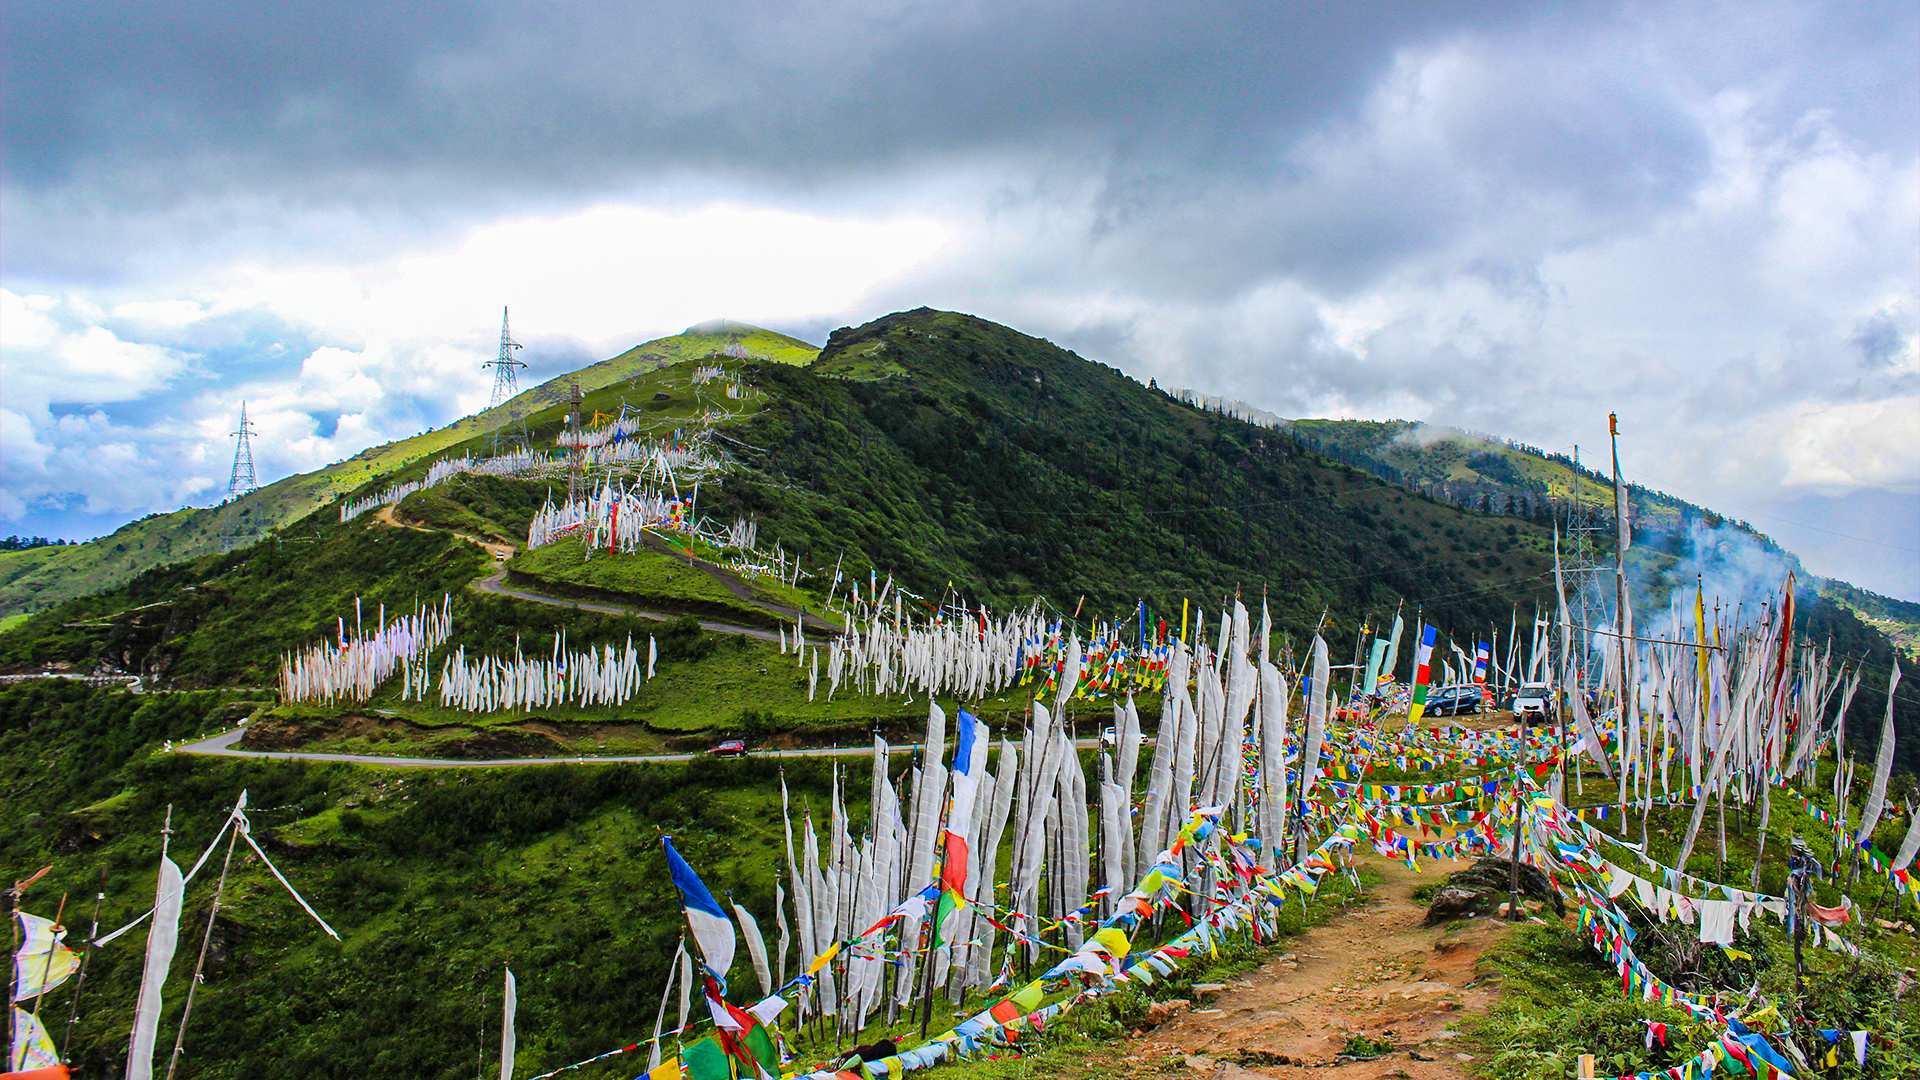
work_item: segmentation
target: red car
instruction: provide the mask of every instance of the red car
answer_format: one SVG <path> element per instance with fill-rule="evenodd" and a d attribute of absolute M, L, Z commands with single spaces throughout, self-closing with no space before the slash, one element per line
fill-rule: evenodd
<path fill-rule="evenodd" d="M 706 751 L 709 755 L 721 757 L 739 757 L 744 756 L 748 753 L 745 741 L 736 739 L 724 741 Z"/>

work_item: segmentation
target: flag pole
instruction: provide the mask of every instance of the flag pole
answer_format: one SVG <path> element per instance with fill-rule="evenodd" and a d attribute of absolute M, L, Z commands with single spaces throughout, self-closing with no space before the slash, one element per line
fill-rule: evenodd
<path fill-rule="evenodd" d="M 202 981 L 202 972 L 212 930 L 219 908 L 233 853 L 241 826 L 233 817 L 240 812 L 237 805 L 229 820 L 231 831 L 220 878 L 217 884 L 193 977 L 188 990 L 174 1048 L 170 1057 L 166 1080 L 171 1080 L 184 1046 L 184 1035 L 194 1002 L 195 992 Z"/>
<path fill-rule="evenodd" d="M 938 896 L 936 896 L 929 913 L 928 945 L 925 958 L 925 999 L 920 1030 L 921 1039 L 925 1039 L 930 1023 L 936 987 L 933 975 L 934 961 L 938 945 L 940 924 Z M 941 819 L 936 834 L 940 844 L 940 863 L 936 884 L 944 885 L 948 852 L 946 841 L 948 814 L 951 808 L 951 770 L 947 771 L 943 784 Z"/>
<path fill-rule="evenodd" d="M 77 1021 L 78 1006 L 85 983 L 86 971 L 99 929 L 98 917 L 104 896 L 104 887 L 108 869 L 103 865 L 101 869 L 101 885 L 96 894 L 96 902 L 86 951 L 82 953 L 80 968 L 77 974 L 74 995 L 70 1003 L 70 1015 L 63 1038 L 60 1057 L 63 1061 L 67 1060 L 72 1033 Z"/>
<path fill-rule="evenodd" d="M 56 912 L 56 916 L 50 928 L 49 946 L 46 959 L 43 965 L 43 973 L 39 992 L 35 998 L 33 1013 L 37 1018 L 46 990 L 46 983 L 50 974 L 57 937 L 65 931 L 60 922 L 64 916 L 64 909 L 69 894 L 63 893 Z"/>

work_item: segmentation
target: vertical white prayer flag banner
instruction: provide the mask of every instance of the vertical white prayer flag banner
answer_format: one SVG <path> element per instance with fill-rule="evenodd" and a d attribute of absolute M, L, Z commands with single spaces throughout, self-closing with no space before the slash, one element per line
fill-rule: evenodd
<path fill-rule="evenodd" d="M 151 1080 L 153 1073 L 153 1054 L 161 1008 L 161 992 L 176 948 L 184 885 L 183 877 L 177 866 L 163 854 L 159 873 L 154 913 L 131 1037 L 126 1080 Z"/>
<path fill-rule="evenodd" d="M 517 1008 L 517 984 L 514 974 L 507 967 L 504 978 L 500 1080 L 512 1080 L 517 1046 L 515 1023 Z"/>

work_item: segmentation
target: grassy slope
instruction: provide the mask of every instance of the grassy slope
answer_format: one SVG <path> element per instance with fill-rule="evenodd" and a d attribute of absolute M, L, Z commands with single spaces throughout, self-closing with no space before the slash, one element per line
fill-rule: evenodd
<path fill-rule="evenodd" d="M 475 1029 L 498 1015 L 500 964 L 511 963 L 520 977 L 521 1067 L 553 1068 L 644 1037 L 681 921 L 657 838 L 667 830 L 715 889 L 769 916 L 781 838 L 775 761 L 699 762 L 693 765 L 521 770 L 450 776 L 189 759 L 157 753 L 160 739 L 197 735 L 229 715 L 217 694 L 137 696 L 37 683 L 0 691 L 0 799 L 19 809 L 0 836 L 0 859 L 14 869 L 54 864 L 54 873 L 28 893 L 28 910 L 50 909 L 62 892 L 82 897 L 107 870 L 103 924 L 115 928 L 138 914 L 151 895 L 161 820 L 173 804 L 173 857 L 185 867 L 212 838 L 223 807 L 246 787 L 257 834 L 289 878 L 343 936 L 341 944 L 324 939 L 245 850 L 236 858 L 189 1039 L 184 1076 L 460 1077 L 471 1067 Z M 96 952 L 75 1054 L 97 1076 L 122 1056 L 144 934 L 137 932 Z M 828 764 L 792 759 L 783 768 L 797 803 L 826 804 Z M 196 951 L 213 871 L 190 886 L 180 951 Z M 176 959 L 163 1028 L 172 1032 L 183 997 L 185 961 Z M 48 998 L 47 1015 L 65 1012 L 65 991 Z M 742 960 L 732 978 L 751 987 L 751 968 Z"/>
<path fill-rule="evenodd" d="M 764 539 L 803 553 L 817 590 L 844 551 L 847 580 L 895 574 L 913 591 L 938 599 L 949 584 L 1000 609 L 1041 596 L 1084 617 L 1123 615 L 1144 597 L 1154 616 L 1177 626 L 1183 599 L 1205 610 L 1238 587 L 1251 599 L 1268 583 L 1278 625 L 1299 643 L 1324 610 L 1331 611 L 1333 652 L 1344 653 L 1357 615 L 1382 617 L 1402 599 L 1453 630 L 1504 624 L 1513 601 L 1528 607 L 1547 598 L 1547 533 L 1535 523 L 1460 509 L 1305 454 L 1285 436 L 1193 409 L 1038 340 L 964 316 L 918 311 L 839 333 L 813 369 L 725 362 L 760 387 L 738 401 L 695 388 L 686 362 L 587 395 L 587 409 L 615 413 L 623 396 L 660 432 L 681 428 L 717 404 L 732 411 L 724 422 L 743 469 L 701 495 L 704 513 L 758 517 Z M 267 680 L 282 650 L 314 639 L 362 593 L 370 604 L 409 605 L 422 586 L 402 570 L 355 579 L 393 529 L 329 522 L 325 513 L 310 518 L 289 542 L 202 563 L 42 615 L 0 638 L 0 661 L 21 669 L 51 660 L 149 670 L 142 650 L 152 650 L 186 686 Z M 548 592 L 570 585 L 626 594 L 639 607 L 753 614 L 714 582 L 650 553 L 577 563 L 563 546 L 519 556 L 516 571 L 547 581 Z M 462 645 L 500 653 L 573 625 L 575 645 L 653 632 L 643 620 L 607 620 L 526 604 L 484 609 L 458 586 L 482 564 L 473 548 L 452 544 L 470 560 L 429 591 L 460 594 Z M 469 476 L 408 499 L 402 516 L 470 534 L 515 539 L 558 480 L 525 482 Z M 763 706 L 747 701 L 719 710 L 664 688 L 648 725 L 665 731 L 734 728 L 754 708 L 788 718 L 774 727 L 821 728 L 899 714 L 905 703 L 796 703 L 784 683 Z M 1883 637 L 1839 606 L 1803 597 L 1805 617 L 1832 609 L 1814 641 L 1833 636 L 1841 654 L 1869 661 L 1863 704 L 1884 684 Z M 186 588 L 245 566 L 209 597 L 240 597 L 238 605 L 200 629 L 196 611 L 219 608 Z M 556 404 L 527 418 L 537 446 L 551 441 L 566 409 Z M 776 602 L 819 608 L 818 591 L 768 589 Z M 361 487 L 363 492 L 424 471 L 419 462 Z M 628 719 L 594 714 L 571 718 L 583 723 Z M 1904 761 L 1920 739 L 1901 739 Z M 1916 723 L 1901 704 L 1901 731 Z M 1877 715 L 1854 729 L 1875 731 Z"/>
<path fill-rule="evenodd" d="M 1279 624 L 1299 636 L 1331 607 L 1336 635 L 1350 635 L 1358 616 L 1390 612 L 1402 599 L 1456 625 L 1505 624 L 1511 604 L 1545 599 L 1548 535 L 1537 524 L 1464 511 L 1306 454 L 1288 437 L 1197 410 L 1037 339 L 966 316 L 921 310 L 837 334 L 808 370 L 762 368 L 752 374 L 773 402 L 738 428 L 752 472 L 714 495 L 709 512 L 756 516 L 763 536 L 828 567 L 844 551 L 849 577 L 897 574 L 910 589 L 937 598 L 952 587 L 1001 609 L 1042 596 L 1067 613 L 1083 603 L 1082 618 L 1125 616 L 1140 599 L 1177 627 L 1183 598 L 1212 610 L 1237 590 L 1256 603 L 1268 588 Z"/>
<path fill-rule="evenodd" d="M 694 360 L 737 346 L 772 363 L 805 364 L 818 352 L 797 339 L 742 324 L 715 324 L 640 345 L 617 356 L 527 390 L 508 403 L 411 438 L 372 448 L 318 470 L 282 479 L 236 502 L 212 508 L 187 508 L 132 522 L 109 536 L 84 544 L 0 555 L 0 616 L 36 609 L 122 583 L 146 569 L 219 551 L 223 535 L 244 531 L 261 532 L 297 521 L 340 495 L 425 458 L 447 452 L 490 431 L 514 414 L 536 414 L 564 400 L 574 380 L 588 391 L 607 388 L 659 367 Z"/>

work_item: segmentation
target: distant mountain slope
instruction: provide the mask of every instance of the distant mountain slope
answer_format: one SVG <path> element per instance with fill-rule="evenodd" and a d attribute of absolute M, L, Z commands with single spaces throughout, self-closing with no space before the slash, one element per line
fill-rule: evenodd
<path fill-rule="evenodd" d="M 258 534 L 297 521 L 345 492 L 496 428 L 517 413 L 527 417 L 566 399 L 573 381 L 590 393 L 663 366 L 729 352 L 785 365 L 810 363 L 820 350 L 797 339 L 746 324 L 716 321 L 637 346 L 616 356 L 533 387 L 500 406 L 407 439 L 375 447 L 315 471 L 285 478 L 233 503 L 154 514 L 129 524 L 106 537 L 83 544 L 0 553 L 0 618 L 14 615 L 119 585 L 142 571 L 221 550 L 224 536 L 239 533 Z"/>
<path fill-rule="evenodd" d="M 1576 462 L 1573 457 L 1478 433 L 1408 421 L 1302 420 L 1290 424 L 1296 438 L 1319 453 L 1386 479 L 1463 505 L 1526 514 L 1544 501 L 1564 514 L 1567 507 L 1610 530 L 1613 499 L 1612 479 L 1593 466 L 1609 467 L 1602 448 L 1595 448 Z M 1883 596 L 1836 579 L 1818 579 L 1806 573 L 1798 558 L 1751 524 L 1628 480 L 1634 543 L 1628 558 L 1644 586 L 1642 601 L 1663 606 L 1672 587 L 1689 587 L 1700 578 L 1730 600 L 1757 600 L 1776 591 L 1788 572 L 1886 634 L 1905 655 L 1920 663 L 1920 604 Z M 1602 534 L 1602 552 L 1611 559 L 1612 536 Z"/>

